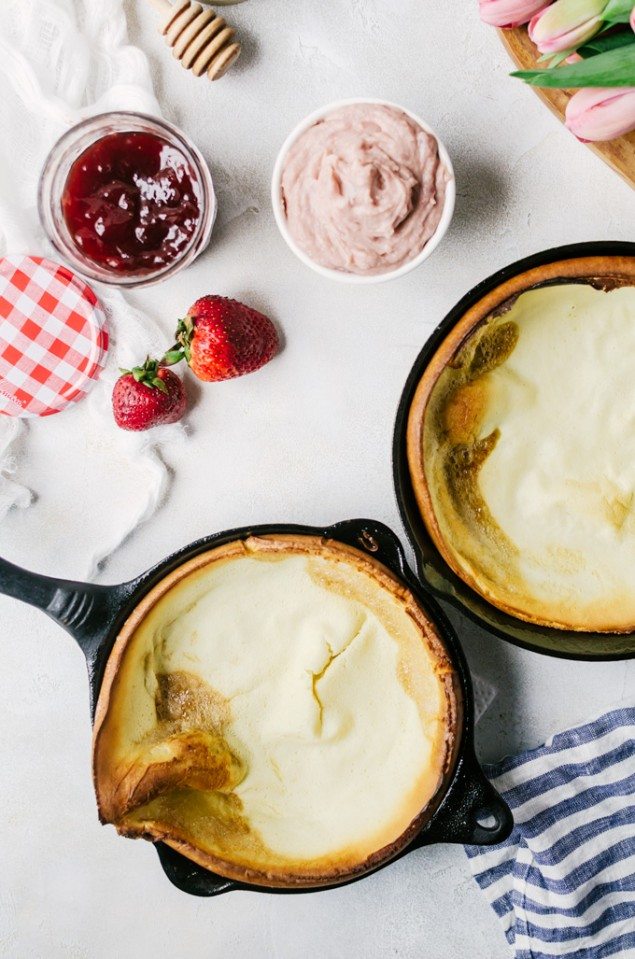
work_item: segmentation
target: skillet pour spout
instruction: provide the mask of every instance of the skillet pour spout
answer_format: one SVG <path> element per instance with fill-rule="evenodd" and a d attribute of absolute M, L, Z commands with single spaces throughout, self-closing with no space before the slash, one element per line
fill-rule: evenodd
<path fill-rule="evenodd" d="M 443 779 L 435 795 L 399 839 L 347 873 L 325 877 L 314 884 L 258 881 L 216 872 L 185 855 L 177 844 L 155 841 L 161 865 L 172 884 L 191 895 L 209 897 L 237 889 L 283 893 L 309 891 L 351 883 L 418 848 L 437 842 L 491 845 L 505 840 L 514 825 L 510 810 L 485 777 L 474 754 L 473 696 L 469 672 L 458 640 L 446 616 L 409 570 L 399 538 L 387 527 L 373 520 L 355 519 L 324 528 L 284 525 L 273 525 L 235 529 L 209 536 L 188 546 L 129 583 L 111 586 L 78 583 L 32 574 L 0 558 L 0 592 L 41 609 L 74 637 L 87 660 L 93 718 L 102 687 L 106 687 L 117 659 L 115 644 L 126 633 L 126 623 L 139 618 L 144 598 L 148 603 L 164 582 L 188 564 L 200 565 L 209 552 L 241 544 L 303 539 L 323 544 L 327 550 L 348 550 L 377 564 L 402 595 L 410 596 L 433 627 L 446 655 L 456 708 L 454 737 Z"/>

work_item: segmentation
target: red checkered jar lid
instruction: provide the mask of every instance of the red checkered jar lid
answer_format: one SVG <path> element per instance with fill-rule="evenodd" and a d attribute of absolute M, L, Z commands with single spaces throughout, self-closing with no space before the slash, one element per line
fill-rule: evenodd
<path fill-rule="evenodd" d="M 22 417 L 46 416 L 59 412 L 84 397 L 103 368 L 108 345 L 104 312 L 93 291 L 67 268 L 40 257 L 26 256 L 0 257 L 0 414 Z"/>

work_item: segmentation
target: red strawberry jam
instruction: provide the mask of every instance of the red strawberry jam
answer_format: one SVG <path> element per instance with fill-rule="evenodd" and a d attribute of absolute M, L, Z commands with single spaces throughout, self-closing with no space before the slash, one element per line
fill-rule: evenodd
<path fill-rule="evenodd" d="M 126 132 L 108 134 L 89 146 L 73 164 L 67 178 L 62 198 L 62 212 L 71 237 L 81 254 L 104 269 L 123 274 L 140 274 L 159 271 L 180 257 L 191 244 L 201 216 L 200 188 L 196 175 L 182 152 L 162 137 L 150 133 Z"/>

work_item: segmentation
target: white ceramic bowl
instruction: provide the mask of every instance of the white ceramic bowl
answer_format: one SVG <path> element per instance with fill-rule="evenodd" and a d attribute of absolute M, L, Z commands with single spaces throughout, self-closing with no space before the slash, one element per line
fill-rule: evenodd
<path fill-rule="evenodd" d="M 392 102 L 373 98 L 352 98 L 331 103 L 310 114 L 295 127 L 284 142 L 275 162 L 272 179 L 272 205 L 277 225 L 288 246 L 303 263 L 321 275 L 340 282 L 361 285 L 373 284 L 395 279 L 408 273 L 429 258 L 441 241 L 449 226 L 454 212 L 456 189 L 453 167 L 447 149 L 434 130 L 412 111 Z M 436 230 L 419 254 L 396 269 L 381 274 L 361 275 L 327 268 L 315 262 L 297 245 L 288 228 L 282 202 L 281 182 L 284 163 L 291 146 L 308 128 L 328 114 L 342 107 L 358 104 L 377 104 L 394 108 L 406 114 L 425 131 L 435 137 L 438 144 L 439 156 L 448 173 L 448 179 L 442 215 Z"/>

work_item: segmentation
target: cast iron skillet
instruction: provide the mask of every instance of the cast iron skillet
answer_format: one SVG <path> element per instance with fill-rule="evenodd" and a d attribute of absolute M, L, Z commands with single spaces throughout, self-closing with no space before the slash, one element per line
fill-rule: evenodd
<path fill-rule="evenodd" d="M 473 737 L 474 712 L 472 688 L 468 669 L 458 641 L 451 626 L 440 608 L 423 590 L 407 566 L 400 542 L 392 531 L 380 523 L 367 520 L 350 520 L 322 530 L 303 526 L 271 525 L 237 529 L 209 536 L 181 550 L 131 582 L 113 586 L 85 584 L 50 578 L 28 572 L 0 559 L 0 592 L 41 609 L 67 630 L 79 645 L 87 660 L 91 711 L 93 718 L 107 660 L 120 628 L 144 595 L 173 570 L 202 552 L 239 539 L 274 534 L 320 536 L 358 548 L 376 557 L 409 587 L 438 628 L 457 673 L 463 700 L 464 720 L 458 731 L 461 738 L 454 774 L 432 817 L 406 849 L 402 850 L 395 859 L 414 849 L 437 842 L 491 845 L 505 840 L 514 826 L 510 810 L 486 779 L 475 757 Z M 208 897 L 236 889 L 287 892 L 279 889 L 268 890 L 224 878 L 202 868 L 162 843 L 157 843 L 156 848 L 164 871 L 173 884 L 189 894 Z"/>
<path fill-rule="evenodd" d="M 473 590 L 451 570 L 436 548 L 423 523 L 413 490 L 407 460 L 406 438 L 408 417 L 414 394 L 425 369 L 442 342 L 467 310 L 491 291 L 509 279 L 528 270 L 562 260 L 593 256 L 635 256 L 635 243 L 621 242 L 596 242 L 569 245 L 538 253 L 505 267 L 477 285 L 450 311 L 427 341 L 416 360 L 407 380 L 397 413 L 393 445 L 393 472 L 397 499 L 402 519 L 417 558 L 417 570 L 424 584 L 436 595 L 450 602 L 487 631 L 526 649 L 563 658 L 592 661 L 635 658 L 635 634 L 599 634 L 560 630 L 524 622 L 495 607 Z"/>

